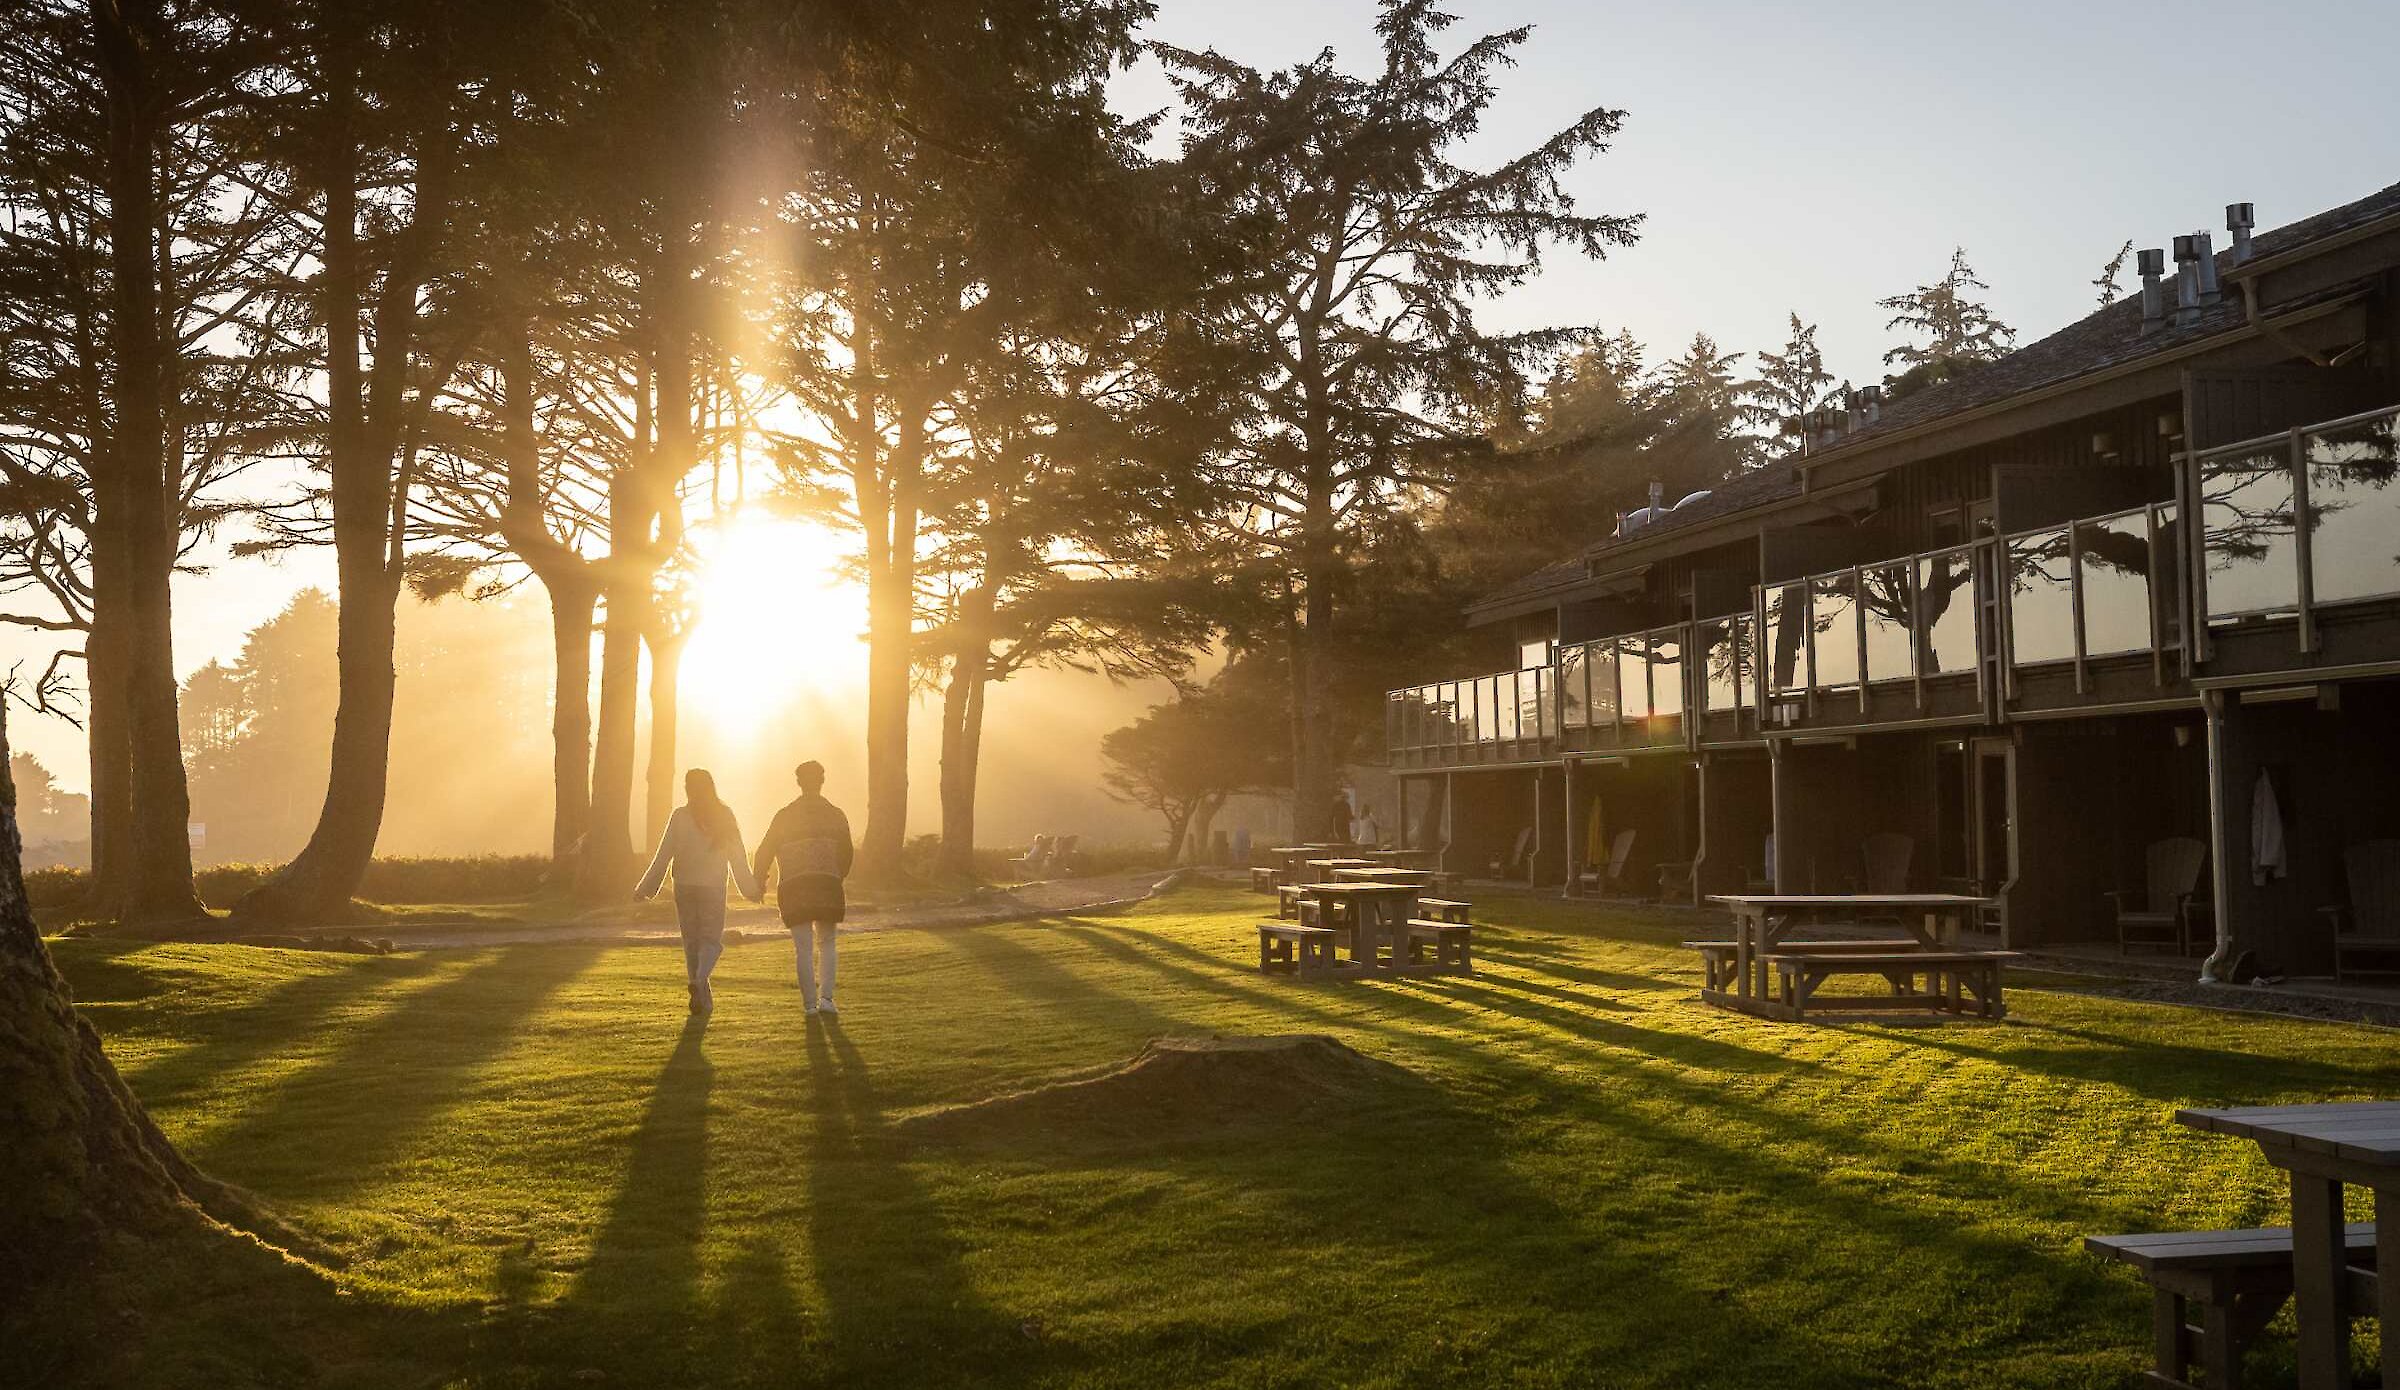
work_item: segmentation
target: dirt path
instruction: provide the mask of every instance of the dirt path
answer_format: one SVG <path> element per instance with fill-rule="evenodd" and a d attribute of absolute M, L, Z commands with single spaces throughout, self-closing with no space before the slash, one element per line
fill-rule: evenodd
<path fill-rule="evenodd" d="M 1173 877 L 1165 871 L 1155 870 L 1039 882 L 1004 890 L 988 890 L 951 902 L 853 908 L 843 928 L 850 931 L 983 925 L 1113 909 L 1147 898 Z M 397 923 L 341 929 L 341 933 L 389 940 L 396 950 L 462 948 L 535 942 L 606 941 L 664 944 L 679 940 L 672 924 L 606 922 L 490 927 L 445 924 L 412 926 Z M 774 907 L 738 904 L 728 912 L 728 944 L 747 939 L 784 938 L 784 929 Z"/>

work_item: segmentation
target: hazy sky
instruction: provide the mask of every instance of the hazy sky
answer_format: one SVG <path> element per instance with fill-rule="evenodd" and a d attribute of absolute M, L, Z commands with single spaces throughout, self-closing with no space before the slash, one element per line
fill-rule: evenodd
<path fill-rule="evenodd" d="M 1954 243 L 1966 246 L 2000 316 L 2031 340 L 2094 307 L 2089 282 L 2124 239 L 2163 248 L 2177 232 L 2220 228 L 2225 202 L 2254 201 L 2262 229 L 2350 200 L 2400 179 L 2400 121 L 2391 96 L 2400 54 L 2400 3 L 2070 3 L 1626 4 L 1568 0 L 1455 0 L 1455 38 L 1526 23 L 1535 26 L 1481 140 L 1487 159 L 1511 155 L 1597 104 L 1627 112 L 1616 148 L 1580 169 L 1571 184 L 1588 210 L 1647 215 L 1640 243 L 1599 264 L 1560 261 L 1493 313 L 1495 324 L 1577 323 L 1630 328 L 1662 361 L 1699 330 L 1740 352 L 1780 345 L 1788 310 L 1818 323 L 1831 369 L 1861 382 L 1876 379 L 1888 340 L 1873 301 L 1939 275 Z M 1360 71 L 1376 61 L 1369 0 L 1164 0 L 1154 36 L 1274 67 L 1331 45 Z M 184 670 L 237 650 L 241 636 L 305 583 L 330 584 L 330 557 L 312 552 L 279 563 L 230 562 L 178 586 L 178 663 Z M 55 722 L 20 717 L 14 732 L 75 787 L 85 782 L 79 736 Z M 1119 104 L 1134 112 L 1167 105 L 1171 94 L 1153 65 L 1120 79 Z M 0 653 L 24 655 L 35 645 L 11 635 Z"/>

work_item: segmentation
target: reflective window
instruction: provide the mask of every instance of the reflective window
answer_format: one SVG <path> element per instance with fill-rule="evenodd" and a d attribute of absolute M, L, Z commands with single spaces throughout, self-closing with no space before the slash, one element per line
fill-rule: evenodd
<path fill-rule="evenodd" d="M 2182 534 L 2177 522 L 2178 507 L 2168 504 L 2153 508 L 2158 563 L 2150 584 L 2156 631 L 2162 648 L 2178 649 L 2183 642 L 2185 568 L 2181 551 Z"/>
<path fill-rule="evenodd" d="M 1916 600 L 1921 628 L 1924 672 L 1929 676 L 1973 672 L 1978 662 L 1973 552 L 1963 548 L 1922 557 L 1918 562 L 1918 587 Z"/>
<path fill-rule="evenodd" d="M 2293 485 L 2281 445 L 2266 450 L 2207 461 L 2202 465 L 2200 482 L 2209 616 L 2213 618 L 2292 610 L 2298 604 Z"/>
<path fill-rule="evenodd" d="M 1653 719 L 1674 718 L 1682 713 L 1684 704 L 1682 680 L 1684 642 L 1681 629 L 1667 629 L 1650 634 L 1647 640 L 1650 673 L 1651 715 Z"/>
<path fill-rule="evenodd" d="M 2127 516 L 2079 523 L 2073 528 L 2080 557 L 2080 576 L 2086 656 L 2148 651 L 2151 647 L 2150 547 L 2146 512 Z"/>
<path fill-rule="evenodd" d="M 2075 658 L 2073 595 L 2067 530 L 2060 528 L 2011 538 L 2007 543 L 2010 613 L 2010 659 L 2020 665 Z"/>
<path fill-rule="evenodd" d="M 1743 615 L 1736 618 L 1733 625 L 1736 656 L 1736 668 L 1740 685 L 1740 701 L 1743 708 L 1754 711 L 1760 708 L 1758 624 L 1755 615 Z"/>
<path fill-rule="evenodd" d="M 2312 592 L 2315 603 L 2328 603 L 2400 593 L 2400 487 L 2394 480 L 2400 469 L 2400 417 L 2388 416 L 2307 435 L 2304 443 L 2310 496 Z"/>
<path fill-rule="evenodd" d="M 1768 687 L 1776 696 L 1804 690 L 1807 678 L 1806 658 L 1807 628 L 1807 585 L 1795 582 L 1769 588 L 1765 594 L 1765 645 L 1770 674 Z"/>
<path fill-rule="evenodd" d="M 1618 720 L 1618 682 L 1620 665 L 1616 642 L 1593 643 L 1588 649 L 1591 717 L 1594 726 L 1613 728 Z"/>
<path fill-rule="evenodd" d="M 1567 647 L 1561 654 L 1559 672 L 1561 720 L 1567 729 L 1588 728 L 1589 712 L 1585 688 L 1587 659 L 1585 647 Z"/>
<path fill-rule="evenodd" d="M 1520 717 L 1528 736 L 1551 738 L 1557 736 L 1557 710 L 1550 681 L 1550 670 L 1544 667 L 1536 667 L 1522 673 L 1520 683 L 1521 698 L 1526 702 L 1526 713 Z"/>
<path fill-rule="evenodd" d="M 1862 572 L 1864 584 L 1860 605 L 1864 623 L 1866 654 L 1866 678 L 1871 682 L 1913 679 L 1915 673 L 1911 653 L 1911 563 L 1869 567 Z"/>
<path fill-rule="evenodd" d="M 1486 678 L 1491 708 L 1494 712 L 1494 739 L 1499 740 L 1512 740 L 1521 736 L 1520 717 L 1521 705 L 1516 692 L 1517 676 L 1514 672 Z"/>
<path fill-rule="evenodd" d="M 1853 591 L 1853 575 L 1846 573 L 1820 576 L 1810 581 L 1815 683 L 1820 690 L 1835 690 L 1857 685 L 1860 677 L 1858 610 Z"/>
<path fill-rule="evenodd" d="M 1739 618 L 1705 623 L 1699 627 L 1701 650 L 1703 713 L 1733 712 L 1740 705 L 1739 658 L 1736 635 Z"/>

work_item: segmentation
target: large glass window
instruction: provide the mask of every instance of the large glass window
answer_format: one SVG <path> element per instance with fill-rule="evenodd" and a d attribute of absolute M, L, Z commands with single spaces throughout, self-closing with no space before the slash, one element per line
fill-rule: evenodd
<path fill-rule="evenodd" d="M 1736 616 L 1732 625 L 1734 638 L 1736 667 L 1740 686 L 1740 707 L 1756 712 L 1760 707 L 1759 673 L 1760 669 L 1759 653 L 1761 649 L 1758 623 L 1754 614 Z"/>
<path fill-rule="evenodd" d="M 1545 667 L 1536 667 L 1523 672 L 1520 678 L 1520 695 L 1527 711 L 1521 716 L 1521 722 L 1528 734 L 1550 739 L 1557 735 L 1557 710 L 1550 681 L 1550 670 Z"/>
<path fill-rule="evenodd" d="M 1592 644 L 1588 649 L 1591 717 L 1593 726 L 1614 728 L 1619 718 L 1618 684 L 1620 667 L 1617 644 L 1611 641 Z"/>
<path fill-rule="evenodd" d="M 2389 415 L 2308 435 L 2304 443 L 2310 495 L 2312 594 L 2314 602 L 2331 603 L 2400 593 L 2400 434 L 2400 417 Z"/>
<path fill-rule="evenodd" d="M 1817 577 L 1810 581 L 1815 682 L 1819 690 L 1837 690 L 1855 686 L 1860 678 L 1858 611 L 1852 574 L 1845 572 Z"/>
<path fill-rule="evenodd" d="M 1914 679 L 1911 633 L 1913 605 L 1911 590 L 1912 564 L 1903 563 L 1870 567 L 1861 572 L 1865 584 L 1860 603 L 1865 628 L 1866 678 L 1871 682 Z"/>
<path fill-rule="evenodd" d="M 2073 595 L 2067 531 L 2061 528 L 2012 537 L 2007 543 L 2010 602 L 2010 659 L 2019 666 L 2075 658 Z"/>
<path fill-rule="evenodd" d="M 1667 629 L 1649 634 L 1647 638 L 1651 700 L 1650 716 L 1655 720 L 1674 718 L 1682 713 L 1684 704 L 1682 681 L 1684 644 L 1681 629 Z"/>
<path fill-rule="evenodd" d="M 1495 714 L 1495 738 L 1502 741 L 1516 739 L 1522 735 L 1520 720 L 1521 704 L 1517 695 L 1517 673 L 1512 672 L 1486 678 L 1492 707 Z"/>
<path fill-rule="evenodd" d="M 2202 464 L 2200 482 L 2209 616 L 2213 619 L 2295 610 L 2297 603 L 2297 566 L 2294 527 L 2294 488 L 2283 446 L 2210 460 Z"/>
<path fill-rule="evenodd" d="M 1978 661 L 1973 552 L 1965 548 L 1924 556 L 1918 562 L 1917 603 L 1925 674 L 1931 676 L 1973 672 Z"/>
<path fill-rule="evenodd" d="M 1737 710 L 1740 701 L 1739 660 L 1736 633 L 1739 618 L 1717 620 L 1700 625 L 1703 712 L 1713 714 Z"/>
<path fill-rule="evenodd" d="M 1808 616 L 1807 585 L 1796 582 L 1768 588 L 1765 594 L 1765 644 L 1770 673 L 1769 689 L 1778 696 L 1803 691 L 1807 681 L 1806 653 Z"/>
<path fill-rule="evenodd" d="M 2147 513 L 2138 512 L 2131 515 L 2079 523 L 2073 528 L 2080 559 L 2080 576 L 2086 656 L 2148 651 L 2151 647 L 2150 543 Z"/>
<path fill-rule="evenodd" d="M 1587 658 L 1583 646 L 1565 648 L 1560 657 L 1559 672 L 1561 719 L 1566 729 L 1588 728 L 1589 712 L 1585 690 Z"/>
<path fill-rule="evenodd" d="M 2152 508 L 2153 532 L 2156 543 L 2156 568 L 2151 577 L 2150 593 L 2156 631 L 2161 648 L 2178 649 L 2183 642 L 2185 573 L 2177 506 L 2168 504 Z"/>

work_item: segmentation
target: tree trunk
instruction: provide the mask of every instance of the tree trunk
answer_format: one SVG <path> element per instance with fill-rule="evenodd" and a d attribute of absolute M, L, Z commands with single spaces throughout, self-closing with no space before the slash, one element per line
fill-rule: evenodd
<path fill-rule="evenodd" d="M 630 836 L 634 773 L 636 711 L 640 696 L 641 619 L 631 611 L 620 586 L 612 586 L 603 628 L 598 719 L 593 762 L 590 824 L 578 866 L 578 893 L 588 901 L 611 900 L 631 891 L 634 849 Z"/>
<path fill-rule="evenodd" d="M 1303 843 L 1330 843 L 1346 837 L 1348 827 L 1333 827 L 1330 806 L 1339 784 L 1331 728 L 1331 672 L 1326 651 L 1333 615 L 1331 563 L 1312 560 L 1306 573 L 1302 620 L 1289 632 L 1293 711 L 1293 763 L 1294 823 L 1297 836 Z"/>
<path fill-rule="evenodd" d="M 940 778 L 942 834 L 938 868 L 947 875 L 973 876 L 980 743 L 988 682 L 988 651 L 980 639 L 960 645 L 944 694 Z"/>
<path fill-rule="evenodd" d="M 680 662 L 685 643 L 684 636 L 660 634 L 650 640 L 649 712 L 650 717 L 646 783 L 646 843 L 655 844 L 664 832 L 665 823 L 674 808 L 676 792 Z"/>
<path fill-rule="evenodd" d="M 571 870 L 591 822 L 591 715 L 592 637 L 597 596 L 594 586 L 581 578 L 554 574 L 545 579 L 551 605 L 555 667 L 553 737 L 554 820 L 552 851 L 554 876 Z"/>
<path fill-rule="evenodd" d="M 425 219 L 447 216 L 436 182 L 444 157 L 429 139 L 419 146 L 414 219 L 386 268 L 376 313 L 371 381 L 361 358 L 360 315 L 366 276 L 357 230 L 357 151 L 349 136 L 349 104 L 356 94 L 334 62 L 329 107 L 321 306 L 327 333 L 328 471 L 339 602 L 337 636 L 338 698 L 326 796 L 311 838 L 292 862 L 236 903 L 233 915 L 244 922 L 322 921 L 343 914 L 370 864 L 385 805 L 395 680 L 396 613 L 401 584 L 396 528 L 403 525 L 404 478 L 398 473 L 405 391 L 416 331 L 417 295 L 426 258 Z"/>
<path fill-rule="evenodd" d="M 157 275 L 155 162 L 162 102 L 151 67 L 168 44 L 155 4 L 93 4 L 108 112 L 108 145 L 114 422 L 112 458 L 122 510 L 123 567 L 121 688 L 130 799 L 118 916 L 140 925 L 206 916 L 193 885 L 188 835 L 189 803 L 178 722 L 178 686 L 172 660 L 171 581 L 177 551 L 180 462 L 167 454 L 164 392 L 170 375 L 169 346 L 162 341 Z"/>
<path fill-rule="evenodd" d="M 1210 843 L 1214 820 L 1227 799 L 1221 794 L 1215 794 L 1202 799 L 1193 815 L 1184 851 L 1178 862 L 1193 866 L 1205 865 L 1211 862 Z"/>
<path fill-rule="evenodd" d="M 115 504 L 104 499 L 96 501 L 93 543 L 93 623 L 86 637 L 89 762 L 91 771 L 90 822 L 92 890 L 89 908 L 96 916 L 115 917 L 124 898 L 131 811 L 130 749 L 126 729 L 124 658 L 116 592 L 122 585 L 122 541 L 105 539 Z"/>

